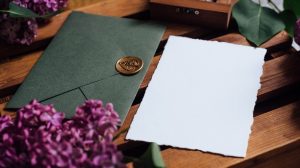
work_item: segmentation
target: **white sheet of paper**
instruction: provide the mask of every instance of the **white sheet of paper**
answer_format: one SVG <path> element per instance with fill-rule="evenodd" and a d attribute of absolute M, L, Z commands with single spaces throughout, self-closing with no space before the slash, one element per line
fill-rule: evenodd
<path fill-rule="evenodd" d="M 250 133 L 253 120 L 253 111 L 260 86 L 260 77 L 262 74 L 264 59 L 266 53 L 265 49 L 244 46 L 213 41 L 207 41 L 182 37 L 171 36 L 169 39 L 157 68 L 147 89 L 144 97 L 131 125 L 126 138 L 132 140 L 137 140 L 151 142 L 155 142 L 160 145 L 170 145 L 170 146 L 211 152 L 221 154 L 228 156 L 245 157 Z"/>

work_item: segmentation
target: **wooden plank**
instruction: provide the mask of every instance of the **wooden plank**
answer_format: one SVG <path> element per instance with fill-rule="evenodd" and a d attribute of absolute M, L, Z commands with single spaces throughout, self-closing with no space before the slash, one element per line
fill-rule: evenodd
<path fill-rule="evenodd" d="M 238 167 L 252 167 L 258 163 L 263 167 L 270 166 L 270 160 L 273 158 L 284 158 L 285 152 L 289 151 L 295 154 L 299 154 L 292 158 L 299 158 L 300 134 L 300 102 L 296 102 L 255 117 L 249 142 L 249 144 L 246 158 L 238 158 L 226 157 L 214 154 L 199 152 L 201 151 L 196 151 L 170 148 L 162 151 L 162 154 L 167 166 L 176 168 L 177 167 L 229 167 L 233 166 Z M 290 165 L 299 165 L 299 159 L 289 159 L 289 162 L 295 161 Z M 283 157 L 279 155 L 283 153 Z"/>
<path fill-rule="evenodd" d="M 289 48 L 286 48 L 279 51 L 280 52 L 271 53 L 272 58 L 276 58 L 284 55 L 288 53 L 289 54 L 293 54 L 297 52 L 293 47 Z"/>
<path fill-rule="evenodd" d="M 278 57 L 267 62 L 264 66 L 264 72 L 261 78 L 261 83 L 262 85 L 260 90 L 259 88 L 259 93 L 258 93 L 260 101 L 262 101 L 278 94 L 283 91 L 287 90 L 291 86 L 300 83 L 300 58 L 298 55 L 292 54 L 285 54 L 284 56 Z"/>
<path fill-rule="evenodd" d="M 98 2 L 102 0 L 69 0 L 68 3 L 67 9 L 74 9 L 79 8 L 81 7 L 90 5 Z"/>
<path fill-rule="evenodd" d="M 300 157 L 300 141 L 296 141 L 289 144 L 280 147 L 262 154 L 257 157 L 254 157 L 244 162 L 239 163 L 229 167 L 234 168 L 253 168 L 251 167 L 260 168 L 286 168 L 284 167 L 291 168 L 298 168 L 300 164 L 299 155 Z"/>
<path fill-rule="evenodd" d="M 16 88 L 24 79 L 40 56 L 42 52 L 38 51 L 27 55 L 3 62 L 0 65 L 0 95 L 6 96 L 7 95 L 11 94 L 12 91 L 16 89 Z"/>
<path fill-rule="evenodd" d="M 33 44 L 29 46 L 11 45 L 0 43 L 0 58 L 8 57 L 24 53 L 38 49 L 46 46 L 54 35 L 55 35 L 64 22 L 71 11 L 66 11 L 52 18 L 50 23 L 45 26 L 38 28 L 38 35 Z M 122 17 L 135 14 L 144 11 L 148 9 L 148 4 L 147 0 L 129 0 L 131 1 L 125 0 L 104 0 L 92 5 L 76 9 L 76 11 L 79 11 L 87 13 L 94 14 L 112 16 Z"/>
<path fill-rule="evenodd" d="M 260 47 L 265 48 L 267 48 L 269 52 L 276 52 L 281 50 L 290 48 L 292 41 L 292 40 L 284 30 L 276 35 L 270 40 L 262 44 Z M 237 44 L 251 46 L 251 45 L 253 46 L 254 45 L 247 41 L 245 37 L 238 33 L 229 33 L 231 34 L 227 34 L 218 38 L 213 39 L 219 41 L 223 41 Z"/>

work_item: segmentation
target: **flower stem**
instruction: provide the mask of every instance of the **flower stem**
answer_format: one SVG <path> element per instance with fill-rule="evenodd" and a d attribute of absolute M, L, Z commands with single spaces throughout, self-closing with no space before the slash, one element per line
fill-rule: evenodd
<path fill-rule="evenodd" d="M 281 12 L 281 11 L 277 5 L 271 0 L 268 0 L 268 3 L 272 5 L 275 9 L 277 12 Z"/>

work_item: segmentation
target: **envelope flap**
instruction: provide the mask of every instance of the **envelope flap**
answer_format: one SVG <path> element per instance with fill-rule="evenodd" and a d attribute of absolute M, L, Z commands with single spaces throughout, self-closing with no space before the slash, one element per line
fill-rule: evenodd
<path fill-rule="evenodd" d="M 31 71 L 10 102 L 5 106 L 8 108 L 19 108 L 26 104 L 32 99 L 37 99 L 41 101 L 47 100 L 85 85 L 108 78 L 116 74 L 115 65 L 116 61 L 121 57 L 128 55 L 132 55 L 137 56 L 149 63 L 159 42 L 153 39 L 161 38 L 163 27 L 150 23 L 128 19 L 91 15 L 77 12 L 73 12 L 68 18 L 56 36 Z"/>
<path fill-rule="evenodd" d="M 143 72 L 136 75 L 127 77 L 129 76 L 116 75 L 108 79 L 90 84 L 85 86 L 81 87 L 81 89 L 85 96 L 89 99 L 101 99 L 104 103 L 113 102 L 114 108 L 118 113 L 122 121 L 124 121 L 127 113 L 129 110 L 137 93 L 138 89 L 137 89 L 139 86 L 142 79 L 141 76 L 143 76 Z M 106 89 L 108 88 L 114 88 L 112 89 Z"/>

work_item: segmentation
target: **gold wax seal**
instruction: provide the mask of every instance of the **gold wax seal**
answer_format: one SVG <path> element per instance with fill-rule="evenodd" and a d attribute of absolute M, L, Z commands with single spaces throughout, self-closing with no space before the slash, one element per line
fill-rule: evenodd
<path fill-rule="evenodd" d="M 138 73 L 143 67 L 143 60 L 140 59 L 140 58 L 132 56 L 126 56 L 119 59 L 116 64 L 116 70 L 120 73 L 124 75 L 132 75 Z"/>

